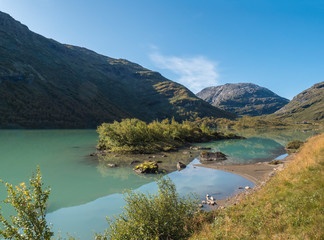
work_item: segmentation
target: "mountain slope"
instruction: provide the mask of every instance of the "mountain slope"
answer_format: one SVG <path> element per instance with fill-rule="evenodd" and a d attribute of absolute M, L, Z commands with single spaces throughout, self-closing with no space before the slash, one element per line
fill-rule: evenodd
<path fill-rule="evenodd" d="M 230 111 L 239 115 L 247 115 L 254 116 L 273 113 L 285 105 L 290 101 L 277 95 L 268 89 L 251 83 L 238 83 L 236 84 L 227 84 L 219 86 L 206 88 L 196 94 L 200 98 L 206 101 L 214 106 L 218 107 L 226 111 Z"/>
<path fill-rule="evenodd" d="M 270 118 L 275 118 L 279 119 L 292 121 L 296 122 L 307 121 L 324 121 L 324 82 L 322 82 L 312 86 L 312 87 L 302 92 L 296 96 L 285 106 L 273 114 L 269 115 Z"/>
<path fill-rule="evenodd" d="M 0 12 L 0 127 L 51 128 L 79 128 L 94 127 L 103 122 L 118 120 L 128 117 L 136 117 L 146 121 L 155 119 L 170 118 L 174 116 L 177 120 L 193 117 L 214 116 L 219 117 L 232 118 L 236 116 L 211 106 L 198 98 L 185 87 L 169 80 L 157 73 L 144 68 L 137 64 L 121 59 L 115 59 L 104 56 L 84 48 L 61 44 L 55 41 L 32 32 L 25 26 L 15 20 L 7 14 Z"/>

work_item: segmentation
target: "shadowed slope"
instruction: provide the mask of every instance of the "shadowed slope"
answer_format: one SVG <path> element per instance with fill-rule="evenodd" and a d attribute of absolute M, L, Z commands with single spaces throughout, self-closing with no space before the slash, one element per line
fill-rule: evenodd
<path fill-rule="evenodd" d="M 174 117 L 179 120 L 199 116 L 211 116 L 233 118 L 234 115 L 211 106 L 199 99 L 186 88 L 165 78 L 158 73 L 144 68 L 137 64 L 121 59 L 115 59 L 101 55 L 84 48 L 61 44 L 55 41 L 32 32 L 25 26 L 12 18 L 7 14 L 0 12 L 0 127 L 51 128 L 78 128 L 95 127 L 101 123 L 131 117 L 136 117 L 146 121 Z"/>

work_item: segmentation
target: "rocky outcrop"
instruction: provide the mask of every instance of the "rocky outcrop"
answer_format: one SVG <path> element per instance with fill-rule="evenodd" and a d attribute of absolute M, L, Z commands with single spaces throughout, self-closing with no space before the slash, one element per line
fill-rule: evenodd
<path fill-rule="evenodd" d="M 251 83 L 239 83 L 235 84 L 227 84 L 219 86 L 206 88 L 196 94 L 200 98 L 206 101 L 212 105 L 221 108 L 221 109 L 235 113 L 239 115 L 244 115 L 255 116 L 273 113 L 287 104 L 289 100 L 279 96 L 268 89 Z"/>

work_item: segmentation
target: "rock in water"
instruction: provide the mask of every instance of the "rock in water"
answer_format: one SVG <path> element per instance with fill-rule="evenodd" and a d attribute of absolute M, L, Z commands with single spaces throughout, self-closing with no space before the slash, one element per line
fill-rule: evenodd
<path fill-rule="evenodd" d="M 141 164 L 136 166 L 133 170 L 138 173 L 158 173 L 158 164 L 156 162 L 152 161 L 153 162 L 145 162 Z"/>
<path fill-rule="evenodd" d="M 178 162 L 177 165 L 177 169 L 180 170 L 186 168 L 186 164 L 182 163 L 183 162 Z"/>
<path fill-rule="evenodd" d="M 224 153 L 220 152 L 210 152 L 204 151 L 200 153 L 200 160 L 203 161 L 222 161 L 227 159 L 227 157 Z"/>

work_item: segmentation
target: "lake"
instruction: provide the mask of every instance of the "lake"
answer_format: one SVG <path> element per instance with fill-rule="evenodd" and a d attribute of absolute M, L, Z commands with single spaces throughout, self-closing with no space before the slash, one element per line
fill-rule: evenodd
<path fill-rule="evenodd" d="M 52 225 L 55 232 L 69 233 L 81 239 L 89 239 L 95 231 L 103 231 L 107 226 L 105 218 L 120 213 L 124 203 L 122 193 L 127 189 L 134 189 L 142 191 L 154 192 L 157 188 L 152 175 L 139 175 L 134 173 L 131 167 L 115 168 L 109 168 L 101 166 L 93 157 L 89 157 L 90 153 L 94 152 L 98 136 L 95 130 L 0 130 L 0 178 L 15 185 L 26 181 L 39 164 L 45 184 L 51 186 L 51 193 L 49 201 L 47 218 Z M 223 199 L 237 192 L 240 186 L 253 186 L 253 183 L 237 175 L 217 170 L 192 166 L 199 163 L 199 159 L 194 159 L 185 170 L 168 173 L 169 177 L 175 182 L 178 192 L 182 195 L 193 192 L 203 199 L 207 192 L 217 199 Z M 229 156 L 227 163 L 245 163 L 263 161 L 273 159 L 285 153 L 283 145 L 293 138 L 292 133 L 279 132 L 275 134 L 272 130 L 270 135 L 255 133 L 244 133 L 249 139 L 218 141 L 198 145 L 210 147 L 214 150 L 221 151 Z M 302 132 L 298 131 L 294 133 L 299 139 L 303 140 L 317 132 L 310 131 Z M 0 200 L 5 199 L 6 195 L 3 186 L 0 186 Z M 5 215 L 13 214 L 12 209 L 4 207 L 3 211 Z"/>

